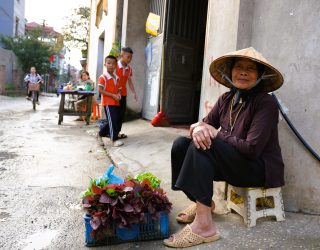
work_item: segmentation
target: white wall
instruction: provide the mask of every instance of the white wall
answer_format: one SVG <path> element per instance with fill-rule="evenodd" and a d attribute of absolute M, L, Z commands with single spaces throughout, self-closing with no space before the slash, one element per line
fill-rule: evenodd
<path fill-rule="evenodd" d="M 235 0 L 229 1 L 221 0 L 209 1 L 208 12 L 205 45 L 202 82 L 200 105 L 199 119 L 202 119 L 210 110 L 216 101 L 218 97 L 228 89 L 219 84 L 210 76 L 209 69 L 210 63 L 216 58 L 228 52 L 236 50 L 237 42 L 238 21 L 240 0 Z"/>
<path fill-rule="evenodd" d="M 202 119 L 211 109 L 220 95 L 228 90 L 228 89 L 218 83 L 210 76 L 209 69 L 210 63 L 216 58 L 228 52 L 236 50 L 237 42 L 238 21 L 240 0 L 213 0 L 208 0 L 208 14 L 206 32 L 204 58 L 200 105 L 199 115 L 199 119 Z M 225 184 L 222 182 L 218 182 L 214 184 L 214 200 L 216 205 L 217 213 L 225 213 L 226 209 L 226 204 L 224 200 Z"/>
<path fill-rule="evenodd" d="M 145 51 L 146 41 L 145 24 L 147 16 L 149 12 L 149 0 L 136 0 L 134 1 L 124 1 L 124 6 L 122 31 L 121 38 L 122 46 L 128 46 L 132 48 L 134 52 L 131 64 L 133 71 L 133 81 L 138 97 L 138 102 L 134 101 L 132 94 L 129 88 L 128 89 L 127 107 L 136 112 L 141 112 L 142 106 L 144 85 L 145 83 Z M 92 6 L 90 29 L 89 49 L 88 60 L 88 69 L 91 78 L 96 82 L 99 76 L 97 74 L 98 64 L 98 54 L 102 46 L 99 46 L 99 37 L 104 36 L 103 56 L 99 56 L 102 60 L 99 60 L 99 65 L 103 64 L 103 59 L 108 55 L 112 47 L 112 44 L 116 37 L 116 17 L 122 13 L 117 13 L 117 0 L 108 0 L 108 15 L 104 16 L 98 28 L 95 25 L 96 11 L 96 7 L 99 1 L 97 0 L 92 0 Z"/>
<path fill-rule="evenodd" d="M 115 36 L 116 17 L 117 11 L 116 12 L 117 6 L 117 0 L 108 0 L 108 15 L 103 14 L 103 18 L 100 23 L 98 29 L 95 25 L 96 15 L 96 7 L 99 1 L 97 0 L 92 0 L 91 2 L 92 6 L 91 10 L 90 31 L 88 61 L 87 66 L 88 64 L 88 71 L 92 80 L 96 81 L 99 76 L 97 74 L 97 67 L 99 62 L 99 65 L 104 64 L 104 59 L 109 53 L 112 47 L 112 43 L 114 42 Z M 99 37 L 103 36 L 104 33 L 104 44 L 102 60 L 98 62 L 98 52 L 101 53 L 98 49 L 99 41 Z"/>
<path fill-rule="evenodd" d="M 320 87 L 319 81 L 320 73 L 320 33 L 319 24 L 320 0 L 283 0 L 279 1 L 261 0 L 255 0 L 252 31 L 252 45 L 264 54 L 284 75 L 284 85 L 276 93 L 285 107 L 288 116 L 307 142 L 320 154 L 320 112 L 319 97 Z M 279 125 L 280 143 L 285 163 L 285 180 L 286 184 L 283 189 L 285 205 L 287 210 L 310 212 L 320 214 L 320 163 L 307 152 L 282 118 Z"/>
<path fill-rule="evenodd" d="M 18 32 L 16 33 L 20 36 L 24 35 L 25 31 L 25 0 L 20 0 L 19 2 L 16 0 L 14 0 L 14 9 L 13 30 L 13 34 L 15 34 L 15 18 L 18 17 L 19 19 Z"/>
<path fill-rule="evenodd" d="M 128 9 L 124 11 L 123 15 L 123 19 L 126 21 L 123 25 L 122 34 L 122 38 L 123 46 L 128 46 L 132 48 L 134 52 L 133 57 L 131 64 L 133 71 L 133 81 L 138 97 L 138 102 L 134 101 L 132 94 L 128 87 L 127 107 L 136 112 L 141 112 L 144 92 L 145 80 L 145 69 L 146 65 L 145 58 L 145 48 L 147 44 L 147 36 L 145 30 L 145 25 L 147 17 L 149 12 L 150 4 L 149 0 L 137 0 L 133 1 L 127 0 L 129 1 L 124 1 L 124 8 L 128 3 Z"/>
<path fill-rule="evenodd" d="M 208 69 L 211 61 L 224 53 L 252 46 L 262 53 L 271 63 L 283 73 L 285 82 L 283 86 L 275 92 L 282 102 L 289 117 L 298 130 L 315 151 L 320 155 L 320 111 L 319 98 L 320 86 L 319 81 L 320 73 L 320 34 L 319 23 L 320 1 L 316 0 L 305 1 L 301 0 L 235 0 L 229 1 L 219 0 L 209 2 L 207 27 L 200 111 L 200 119 L 204 116 L 216 101 L 218 96 L 227 90 L 211 78 Z M 279 130 L 279 138 L 285 165 L 285 184 L 283 188 L 284 202 L 286 210 L 295 211 L 301 211 L 320 214 L 320 201 L 319 197 L 320 189 L 320 164 L 301 144 L 280 115 Z"/>

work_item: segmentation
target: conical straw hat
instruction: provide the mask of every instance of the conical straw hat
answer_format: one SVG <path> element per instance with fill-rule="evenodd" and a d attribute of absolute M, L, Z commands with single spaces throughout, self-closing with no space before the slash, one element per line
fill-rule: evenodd
<path fill-rule="evenodd" d="M 264 74 L 265 78 L 263 80 L 260 84 L 262 84 L 266 87 L 264 88 L 266 92 L 271 92 L 281 87 L 283 83 L 283 78 L 282 74 L 263 57 L 262 54 L 257 51 L 252 47 L 244 49 L 228 53 L 214 60 L 211 64 L 209 68 L 210 73 L 213 78 L 220 83 L 227 87 L 231 89 L 232 85 L 225 77 L 224 78 L 222 72 L 231 79 L 231 69 L 232 63 L 234 58 L 246 58 L 256 62 L 265 66 L 265 70 Z"/>

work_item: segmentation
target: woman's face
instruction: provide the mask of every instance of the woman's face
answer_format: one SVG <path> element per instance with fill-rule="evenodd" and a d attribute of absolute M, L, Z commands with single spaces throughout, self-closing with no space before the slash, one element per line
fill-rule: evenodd
<path fill-rule="evenodd" d="M 88 75 L 86 73 L 82 73 L 81 79 L 83 80 L 81 81 L 85 81 L 88 80 Z"/>
<path fill-rule="evenodd" d="M 257 65 L 256 63 L 249 59 L 238 59 L 235 63 L 232 69 L 231 73 L 232 77 L 232 81 L 237 88 L 240 89 L 244 89 L 248 90 L 252 88 L 255 84 L 258 78 L 258 74 Z"/>

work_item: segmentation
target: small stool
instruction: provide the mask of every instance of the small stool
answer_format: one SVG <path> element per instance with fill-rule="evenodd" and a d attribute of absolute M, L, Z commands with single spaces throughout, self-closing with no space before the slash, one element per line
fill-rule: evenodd
<path fill-rule="evenodd" d="M 92 120 L 95 120 L 100 119 L 100 104 L 98 103 L 96 103 L 93 105 L 92 106 L 93 115 Z"/>
<path fill-rule="evenodd" d="M 247 227 L 252 227 L 256 225 L 256 220 L 259 218 L 271 216 L 275 216 L 277 221 L 284 221 L 285 217 L 283 201 L 282 196 L 281 187 L 275 188 L 263 189 L 265 188 L 243 188 L 235 187 L 229 184 L 228 183 L 227 206 L 242 216 Z"/>

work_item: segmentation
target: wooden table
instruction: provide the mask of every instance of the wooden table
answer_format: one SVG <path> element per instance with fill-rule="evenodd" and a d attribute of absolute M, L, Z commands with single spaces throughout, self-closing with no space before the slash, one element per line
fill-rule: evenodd
<path fill-rule="evenodd" d="M 61 96 L 59 108 L 58 112 L 59 116 L 58 124 L 61 125 L 61 122 L 63 122 L 63 116 L 85 116 L 86 118 L 86 124 L 89 125 L 92 111 L 92 99 L 93 95 L 97 92 L 93 91 L 89 91 L 69 90 L 58 90 L 58 93 L 62 95 Z M 67 108 L 65 107 L 66 99 L 66 94 L 67 94 L 73 97 L 73 98 L 79 96 L 85 96 L 87 101 L 86 106 L 86 111 L 76 111 L 75 108 L 74 102 L 76 102 L 76 99 L 73 99 L 72 107 L 71 108 Z"/>

